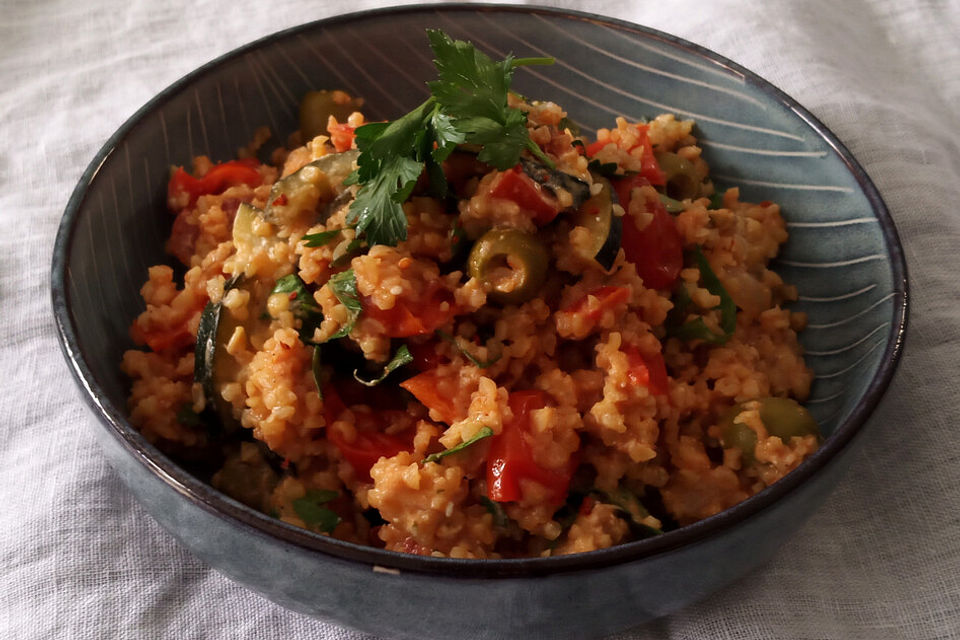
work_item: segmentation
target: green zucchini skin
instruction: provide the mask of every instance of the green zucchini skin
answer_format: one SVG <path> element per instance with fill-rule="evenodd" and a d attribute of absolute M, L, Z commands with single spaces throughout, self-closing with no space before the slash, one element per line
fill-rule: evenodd
<path fill-rule="evenodd" d="M 569 192 L 574 200 L 571 208 L 577 208 L 590 197 L 590 185 L 576 177 L 566 173 L 549 167 L 534 160 L 521 156 L 520 164 L 524 173 L 556 196 L 560 190 Z"/>
<path fill-rule="evenodd" d="M 621 216 L 611 215 L 609 230 L 605 241 L 594 258 L 607 272 L 612 269 L 621 247 L 622 239 L 623 219 Z"/>
<path fill-rule="evenodd" d="M 595 182 L 599 181 L 605 186 L 598 195 L 591 195 L 590 185 L 574 176 L 548 167 L 529 158 L 521 158 L 521 166 L 524 172 L 536 182 L 555 195 L 562 190 L 571 193 L 574 225 L 586 227 L 596 237 L 596 245 L 594 258 L 607 272 L 613 267 L 621 245 L 622 237 L 622 218 L 613 214 L 612 204 L 617 203 L 616 195 L 606 178 L 597 175 L 593 176 Z M 594 208 L 596 213 L 589 213 Z"/>
<path fill-rule="evenodd" d="M 622 217 L 614 214 L 613 205 L 618 203 L 616 194 L 608 180 L 602 177 L 594 176 L 595 181 L 602 185 L 601 191 L 584 201 L 573 216 L 573 224 L 588 228 L 595 241 L 595 250 L 594 259 L 605 271 L 611 271 L 621 247 L 623 223 Z"/>
<path fill-rule="evenodd" d="M 198 327 L 194 364 L 194 381 L 201 384 L 205 397 L 207 410 L 212 410 L 216 415 L 224 431 L 231 431 L 237 425 L 227 402 L 219 395 L 217 375 L 218 358 L 222 357 L 221 349 L 229 338 L 233 328 L 223 321 L 224 310 L 222 302 L 208 302 L 201 315 Z M 224 285 L 224 293 L 242 285 L 244 280 L 243 273 L 228 279 Z"/>
<path fill-rule="evenodd" d="M 327 155 L 306 165 L 297 171 L 279 180 L 273 185 L 263 215 L 264 219 L 275 224 L 288 224 L 301 215 L 301 211 L 314 210 L 318 203 L 317 198 L 325 192 L 333 199 L 341 196 L 345 190 L 343 183 L 347 176 L 352 172 L 359 154 L 355 149 Z M 319 219 L 306 221 L 310 224 L 323 220 Z"/>

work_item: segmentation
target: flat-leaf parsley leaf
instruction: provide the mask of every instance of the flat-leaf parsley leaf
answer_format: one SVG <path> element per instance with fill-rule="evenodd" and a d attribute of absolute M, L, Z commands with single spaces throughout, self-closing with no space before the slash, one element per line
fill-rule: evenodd
<path fill-rule="evenodd" d="M 428 30 L 427 34 L 434 53 L 439 79 L 428 83 L 432 95 L 414 110 L 393 122 L 367 124 L 356 128 L 356 143 L 359 150 L 358 167 L 347 179 L 346 184 L 359 184 L 360 188 L 348 214 L 347 221 L 364 234 L 369 245 L 380 244 L 394 245 L 407 238 L 407 221 L 402 206 L 425 170 L 430 178 L 433 191 L 440 196 L 445 194 L 446 184 L 441 165 L 458 144 L 480 145 L 479 160 L 505 171 L 518 163 L 522 150 L 527 150 L 552 167 L 552 162 L 530 138 L 526 128 L 526 114 L 508 105 L 508 94 L 514 68 L 525 65 L 552 64 L 552 58 L 508 58 L 496 63 L 468 42 L 453 40 L 440 30 Z"/>
<path fill-rule="evenodd" d="M 348 322 L 336 333 L 330 339 L 340 338 L 349 335 L 362 310 L 362 306 L 358 294 L 355 275 L 352 269 L 348 269 L 331 277 L 328 282 L 330 288 L 340 303 L 346 307 L 349 313 Z"/>

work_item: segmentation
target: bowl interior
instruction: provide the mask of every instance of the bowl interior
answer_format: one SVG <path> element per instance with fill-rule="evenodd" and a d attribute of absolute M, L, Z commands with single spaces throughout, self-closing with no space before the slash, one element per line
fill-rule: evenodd
<path fill-rule="evenodd" d="M 262 124 L 270 127 L 278 144 L 295 128 L 298 99 L 311 88 L 342 88 L 365 99 L 368 119 L 390 119 L 402 114 L 426 98 L 424 82 L 435 75 L 424 28 L 441 28 L 456 38 L 469 39 L 492 56 L 552 56 L 557 62 L 551 67 L 523 67 L 516 72 L 514 88 L 525 95 L 559 103 L 587 134 L 612 125 L 618 115 L 635 121 L 668 111 L 697 121 L 705 156 L 719 186 L 740 185 L 742 199 L 780 202 L 791 234 L 776 267 L 786 281 L 798 286 L 801 298 L 794 308 L 808 313 L 810 325 L 801 337 L 816 378 L 808 405 L 829 435 L 863 407 L 858 405 L 869 388 L 879 395 L 889 378 L 904 323 L 905 272 L 893 225 L 874 187 L 843 146 L 804 110 L 762 80 L 709 52 L 659 33 L 580 14 L 476 5 L 406 9 L 345 17 L 290 30 L 236 51 L 180 81 L 134 115 L 106 145 L 84 176 L 67 209 L 54 259 L 54 296 L 60 288 L 64 304 L 55 307 L 69 351 L 87 372 L 86 387 L 107 413 L 119 419 L 129 438 L 139 437 L 122 419 L 128 385 L 118 367 L 123 351 L 132 346 L 127 329 L 142 307 L 138 292 L 151 265 L 173 261 L 162 250 L 173 220 L 164 207 L 169 165 L 189 165 L 192 156 L 203 153 L 218 161 L 232 158 Z"/>

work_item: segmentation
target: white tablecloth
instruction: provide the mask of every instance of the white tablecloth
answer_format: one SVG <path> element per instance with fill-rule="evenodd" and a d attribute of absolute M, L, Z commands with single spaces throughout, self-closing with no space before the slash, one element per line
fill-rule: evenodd
<path fill-rule="evenodd" d="M 874 179 L 892 211 L 905 245 L 912 285 L 912 322 L 905 357 L 890 392 L 877 410 L 849 474 L 816 516 L 788 541 L 772 563 L 703 602 L 623 636 L 632 639 L 834 638 L 857 639 L 960 637 L 960 331 L 958 297 L 960 229 L 960 4 L 955 0 L 838 0 L 743 2 L 593 0 L 582 2 L 547 2 L 638 22 L 702 44 L 759 73 L 800 101 L 842 138 Z M 197 66 L 252 39 L 307 21 L 385 4 L 376 0 L 151 2 L 104 0 L 1 0 L 0 10 L 0 213 L 8 230 L 0 238 L 0 367 L 11 374 L 11 388 L 0 403 L 0 639 L 29 638 L 358 638 L 354 633 L 286 611 L 239 586 L 197 561 L 135 503 L 106 463 L 92 437 L 93 418 L 81 401 L 57 347 L 49 301 L 49 266 L 54 236 L 66 201 L 83 169 L 107 137 L 152 95 Z"/>

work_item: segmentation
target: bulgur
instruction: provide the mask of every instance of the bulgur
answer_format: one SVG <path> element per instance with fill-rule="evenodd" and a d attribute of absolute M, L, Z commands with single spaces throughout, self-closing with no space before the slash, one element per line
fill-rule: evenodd
<path fill-rule="evenodd" d="M 369 243 L 348 214 L 358 190 L 342 180 L 357 164 L 353 130 L 365 121 L 359 111 L 292 149 L 277 149 L 268 165 L 248 159 L 217 165 L 201 156 L 171 177 L 169 205 L 175 219 L 167 250 L 188 268 L 180 285 L 169 266 L 152 266 L 142 292 L 146 307 L 129 331 L 142 350 L 127 351 L 120 366 L 131 380 L 130 419 L 150 441 L 185 459 L 206 461 L 214 486 L 253 507 L 292 524 L 354 542 L 425 555 L 482 558 L 551 555 L 595 550 L 694 522 L 736 504 L 786 475 L 819 445 L 819 434 L 797 402 L 805 400 L 812 380 L 795 333 L 806 319 L 782 307 L 797 294 L 767 267 L 788 235 L 777 204 L 741 202 L 736 187 L 717 194 L 694 135 L 694 123 L 666 114 L 642 124 L 620 118 L 591 142 L 576 135 L 558 104 L 525 101 L 511 94 L 508 107 L 524 113 L 529 137 L 553 167 L 529 155 L 513 169 L 497 170 L 468 149 L 455 150 L 443 164 L 452 197 L 438 197 L 425 174 L 402 206 L 407 236 L 393 245 Z M 497 248 L 483 264 L 468 249 L 491 240 L 490 229 L 515 229 L 524 242 Z M 769 398 L 790 399 L 794 431 L 761 416 Z M 585 204 L 605 192 L 612 204 L 593 221 L 583 217 Z M 549 262 L 534 292 L 521 281 L 536 259 Z M 526 242 L 544 247 L 543 258 L 532 257 Z"/>

